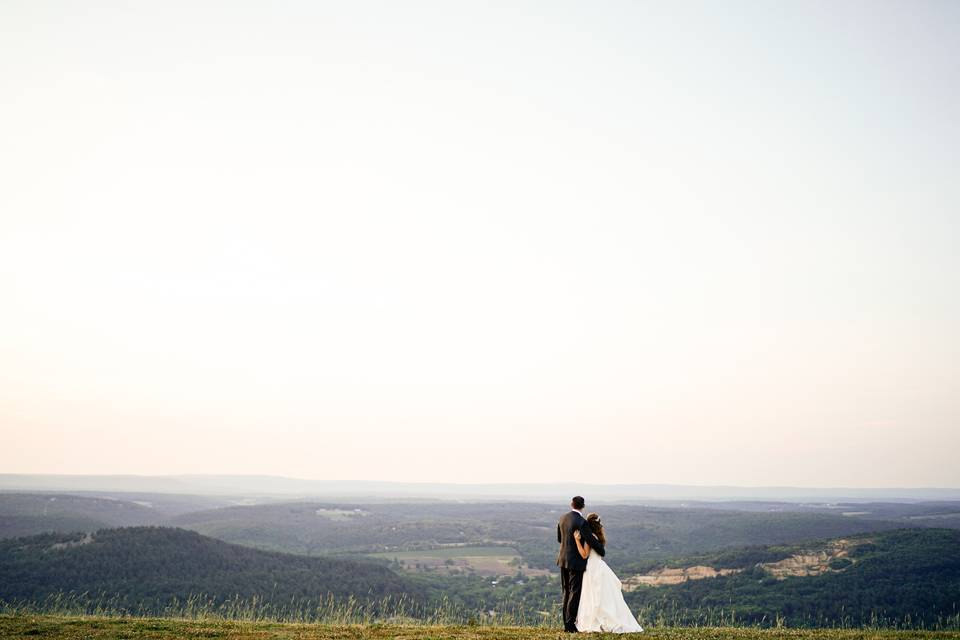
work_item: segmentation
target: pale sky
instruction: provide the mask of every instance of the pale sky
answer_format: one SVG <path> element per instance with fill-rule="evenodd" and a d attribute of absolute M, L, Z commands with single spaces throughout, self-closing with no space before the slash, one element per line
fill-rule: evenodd
<path fill-rule="evenodd" d="M 960 486 L 960 170 L 960 4 L 953 2 L 446 2 L 57 2 L 4 0 L 0 10 L 0 473 L 266 473 L 321 479 L 490 482 L 672 483 L 819 486 Z"/>

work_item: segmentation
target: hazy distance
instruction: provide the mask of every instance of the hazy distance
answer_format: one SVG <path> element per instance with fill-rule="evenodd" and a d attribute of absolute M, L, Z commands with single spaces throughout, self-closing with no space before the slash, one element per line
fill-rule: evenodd
<path fill-rule="evenodd" d="M 35 492 L 63 492 L 111 495 L 124 501 L 134 494 L 146 497 L 163 494 L 243 497 L 242 504 L 254 504 L 258 499 L 352 501 L 487 501 L 492 500 L 553 502 L 563 506 L 576 494 L 586 494 L 591 505 L 605 503 L 674 504 L 682 500 L 680 506 L 702 506 L 709 503 L 720 509 L 755 508 L 775 511 L 786 502 L 822 509 L 831 505 L 862 502 L 878 504 L 923 502 L 949 505 L 949 501 L 960 501 L 960 489 L 938 488 L 839 488 L 757 487 L 632 484 L 609 485 L 577 482 L 537 483 L 422 483 L 375 481 L 324 481 L 275 476 L 217 475 L 146 476 L 128 475 L 56 475 L 0 474 L 0 493 Z"/>

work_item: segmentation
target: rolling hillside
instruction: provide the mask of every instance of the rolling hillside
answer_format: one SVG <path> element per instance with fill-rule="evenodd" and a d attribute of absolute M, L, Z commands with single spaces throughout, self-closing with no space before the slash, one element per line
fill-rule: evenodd
<path fill-rule="evenodd" d="M 790 546 L 753 547 L 694 557 L 649 569 L 641 575 L 622 576 L 628 602 L 635 609 L 652 611 L 689 624 L 706 610 L 726 610 L 747 624 L 784 617 L 791 625 L 860 625 L 878 621 L 893 624 L 921 624 L 929 626 L 960 613 L 960 531 L 949 529 L 908 529 L 867 534 Z"/>
<path fill-rule="evenodd" d="M 270 498 L 245 498 L 234 496 L 214 496 L 173 494 L 106 492 L 66 492 L 52 493 L 0 492 L 0 539 L 46 533 L 87 532 L 102 528 L 126 526 L 161 525 L 183 514 L 237 505 L 270 502 Z"/>
<path fill-rule="evenodd" d="M 130 500 L 62 494 L 0 493 L 0 538 L 18 537 L 50 532 L 66 533 L 92 531 L 100 528 L 157 524 L 164 517 L 151 507 Z"/>
<path fill-rule="evenodd" d="M 257 598 L 262 602 L 289 602 L 293 599 L 319 600 L 329 594 L 342 597 L 375 598 L 405 594 L 416 598 L 417 589 L 392 571 L 382 566 L 341 559 L 320 559 L 257 550 L 230 544 L 181 529 L 153 527 L 136 527 L 100 530 L 93 534 L 48 534 L 0 541 L 0 600 L 40 602 L 56 593 L 80 593 L 116 595 L 113 606 L 158 611 L 175 598 L 183 600 L 192 595 L 207 594 L 215 603 L 230 598 Z"/>
<path fill-rule="evenodd" d="M 382 554 L 429 549 L 455 545 L 476 546 L 499 544 L 513 547 L 531 568 L 555 571 L 555 523 L 563 512 L 562 506 L 531 503 L 394 503 L 390 504 L 299 502 L 235 507 L 188 513 L 171 520 L 172 524 L 230 542 L 258 548 L 310 555 L 331 553 Z M 713 508 L 672 508 L 626 505 L 603 505 L 599 507 L 611 540 L 608 562 L 618 571 L 635 572 L 651 561 L 736 546 L 786 543 L 902 528 L 903 522 L 845 516 L 838 513 L 724 510 Z"/>

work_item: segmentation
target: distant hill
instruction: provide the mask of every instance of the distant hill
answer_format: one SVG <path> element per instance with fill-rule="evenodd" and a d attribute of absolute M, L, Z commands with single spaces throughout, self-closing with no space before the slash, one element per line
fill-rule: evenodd
<path fill-rule="evenodd" d="M 328 594 L 341 597 L 375 598 L 406 593 L 416 598 L 416 589 L 397 574 L 385 567 L 346 559 L 322 559 L 256 550 L 215 540 L 183 529 L 156 527 L 134 527 L 101 530 L 91 534 L 46 534 L 0 541 L 0 600 L 40 602 L 58 592 L 118 595 L 113 606 L 161 609 L 175 598 L 182 600 L 193 594 L 205 594 L 216 602 L 233 597 L 246 598 L 258 597 L 261 601 L 282 603 L 297 599 L 321 599 Z"/>
<path fill-rule="evenodd" d="M 76 492 L 6 493 L 0 492 L 0 538 L 24 536 L 42 533 L 65 533 L 89 531 L 111 527 L 167 524 L 169 520 L 186 513 L 242 504 L 251 504 L 270 500 L 241 499 L 235 496 L 225 497 L 174 494 L 105 492 Z"/>
<path fill-rule="evenodd" d="M 591 485 L 580 483 L 499 483 L 477 484 L 390 482 L 372 481 L 325 481 L 262 475 L 179 475 L 175 476 L 0 474 L 0 490 L 25 491 L 109 491 L 223 495 L 270 496 L 359 500 L 380 499 L 439 499 L 557 501 L 565 505 L 573 495 L 585 495 L 590 503 L 653 500 L 778 500 L 795 502 L 828 501 L 834 502 L 940 500 L 960 500 L 960 488 L 830 488 L 713 486 L 646 484 Z"/>
<path fill-rule="evenodd" d="M 531 567 L 556 571 L 555 524 L 565 509 L 560 505 L 515 502 L 398 504 L 292 502 L 228 508 L 189 513 L 175 518 L 169 523 L 223 540 L 253 547 L 311 555 L 329 553 L 368 553 L 426 549 L 440 546 L 502 544 L 513 546 Z M 634 571 L 652 560 L 754 544 L 780 544 L 905 527 L 905 523 L 845 516 L 838 513 L 808 512 L 753 512 L 698 508 L 667 508 L 636 505 L 603 505 L 598 508 L 606 524 L 611 543 L 607 561 L 618 571 Z"/>
<path fill-rule="evenodd" d="M 130 501 L 63 494 L 34 494 L 0 493 L 0 538 L 18 537 L 50 532 L 60 532 L 65 533 L 91 531 L 101 528 L 155 524 L 163 517 L 147 506 Z"/>
<path fill-rule="evenodd" d="M 927 526 L 937 528 L 955 528 L 960 529 L 960 501 L 931 501 L 916 503 L 877 502 L 857 503 L 844 503 L 833 505 L 835 509 L 848 516 L 854 516 L 864 519 L 878 519 L 890 521 L 896 520 L 902 522 L 904 526 Z"/>
<path fill-rule="evenodd" d="M 810 625 L 915 624 L 932 626 L 960 612 L 960 531 L 949 529 L 907 529 L 872 533 L 789 546 L 756 546 L 691 557 L 650 568 L 642 575 L 621 575 L 628 602 L 633 608 L 689 624 L 709 610 L 722 610 L 744 622 L 756 623 L 785 617 L 789 625 Z"/>

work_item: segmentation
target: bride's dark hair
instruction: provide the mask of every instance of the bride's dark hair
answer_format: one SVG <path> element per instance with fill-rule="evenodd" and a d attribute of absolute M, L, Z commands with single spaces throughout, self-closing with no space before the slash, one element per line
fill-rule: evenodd
<path fill-rule="evenodd" d="M 606 545 L 606 540 L 602 523 L 598 514 L 594 512 L 588 514 L 586 519 L 593 533 L 601 544 Z"/>

